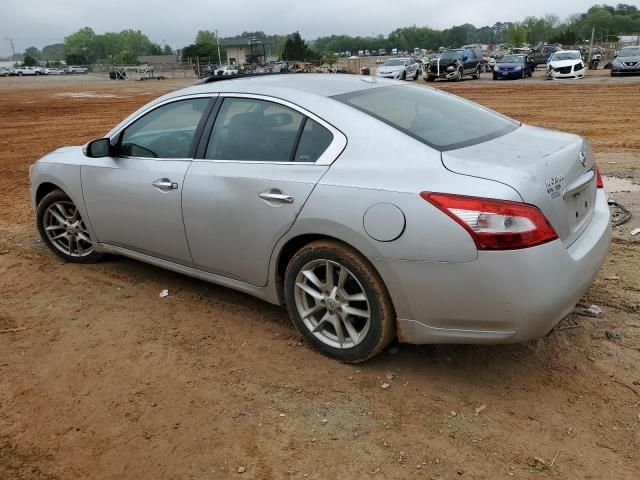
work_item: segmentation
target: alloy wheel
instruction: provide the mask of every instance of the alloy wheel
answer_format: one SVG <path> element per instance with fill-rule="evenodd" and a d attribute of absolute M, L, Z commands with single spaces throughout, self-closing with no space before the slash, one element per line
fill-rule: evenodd
<path fill-rule="evenodd" d="M 294 300 L 297 311 L 305 327 L 318 339 L 323 343 L 334 348 L 344 349 L 353 348 L 365 340 L 371 326 L 371 312 L 369 300 L 362 285 L 350 270 L 336 262 L 324 259 L 316 259 L 306 264 L 299 272 L 295 280 Z"/>
<path fill-rule="evenodd" d="M 44 213 L 43 222 L 44 231 L 52 245 L 61 252 L 72 257 L 82 258 L 87 257 L 94 252 L 94 248 L 89 233 L 83 220 L 76 206 L 70 201 L 58 201 L 51 204 Z"/>

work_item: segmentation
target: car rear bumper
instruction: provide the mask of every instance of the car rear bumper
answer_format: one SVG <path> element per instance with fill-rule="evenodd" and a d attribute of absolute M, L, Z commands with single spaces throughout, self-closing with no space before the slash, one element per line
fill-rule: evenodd
<path fill-rule="evenodd" d="M 610 217 L 605 191 L 599 189 L 593 218 L 589 226 L 574 243 L 567 248 L 558 240 L 528 249 L 496 252 L 480 251 L 476 261 L 461 263 L 433 263 L 409 261 L 392 261 L 378 260 L 380 272 L 390 268 L 396 281 L 387 284 L 393 300 L 407 302 L 402 310 L 409 318 L 398 318 L 398 337 L 400 341 L 417 344 L 438 343 L 516 343 L 544 336 L 562 319 L 571 312 L 591 283 L 606 258 L 611 238 Z"/>

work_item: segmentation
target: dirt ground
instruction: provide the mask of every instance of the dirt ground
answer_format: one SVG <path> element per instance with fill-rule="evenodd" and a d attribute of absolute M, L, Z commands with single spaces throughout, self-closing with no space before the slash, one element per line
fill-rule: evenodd
<path fill-rule="evenodd" d="M 119 83 L 87 78 L 0 79 L 0 323 L 0 479 L 226 479 L 452 479 L 542 478 L 557 479 L 637 479 L 640 463 L 640 237 L 628 233 L 640 224 L 640 192 L 614 193 L 616 199 L 632 209 L 636 217 L 616 231 L 608 260 L 582 301 L 603 308 L 602 320 L 571 315 L 548 337 L 525 344 L 505 346 L 394 346 L 373 360 L 358 366 L 340 364 L 312 351 L 294 331 L 284 310 L 245 295 L 120 257 L 87 267 L 62 263 L 38 241 L 28 197 L 27 167 L 42 155 L 62 145 L 80 144 L 99 136 L 135 108 L 181 84 L 173 81 Z M 485 80 L 435 85 L 532 124 L 586 135 L 593 144 L 602 172 L 640 185 L 640 79 L 608 79 L 605 72 L 581 82 L 546 82 L 540 79 L 499 82 Z M 609 339 L 607 332 L 622 332 L 621 340 Z M 166 287 L 172 295 L 160 300 L 159 292 Z"/>

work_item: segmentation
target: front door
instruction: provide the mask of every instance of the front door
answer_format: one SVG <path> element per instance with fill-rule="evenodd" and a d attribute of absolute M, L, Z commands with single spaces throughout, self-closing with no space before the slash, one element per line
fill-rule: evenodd
<path fill-rule="evenodd" d="M 196 133 L 211 99 L 201 97 L 172 101 L 156 108 L 134 121 L 119 134 L 115 154 L 110 157 L 87 159 L 87 165 L 82 167 L 81 172 L 83 192 L 86 208 L 98 242 L 118 246 L 183 264 L 192 264 L 183 223 L 181 201 L 184 180 L 195 150 Z"/>
<path fill-rule="evenodd" d="M 187 174 L 183 196 L 184 221 L 194 262 L 198 268 L 258 286 L 267 284 L 269 264 L 275 244 L 291 227 L 315 185 L 344 146 L 342 134 L 318 119 L 314 120 L 290 105 L 258 98 L 226 97 L 222 103 L 206 147 L 204 158 L 195 160 Z"/>

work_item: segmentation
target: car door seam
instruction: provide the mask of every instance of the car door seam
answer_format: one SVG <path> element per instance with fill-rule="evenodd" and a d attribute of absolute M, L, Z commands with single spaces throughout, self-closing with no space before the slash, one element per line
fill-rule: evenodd
<path fill-rule="evenodd" d="M 193 164 L 193 161 L 190 161 L 182 180 L 182 187 L 180 190 L 180 208 L 182 225 L 187 247 L 191 261 L 192 265 L 195 265 L 195 261 L 192 253 L 190 244 L 189 240 L 189 236 L 187 232 L 183 207 L 183 197 L 187 178 L 189 171 Z"/>

